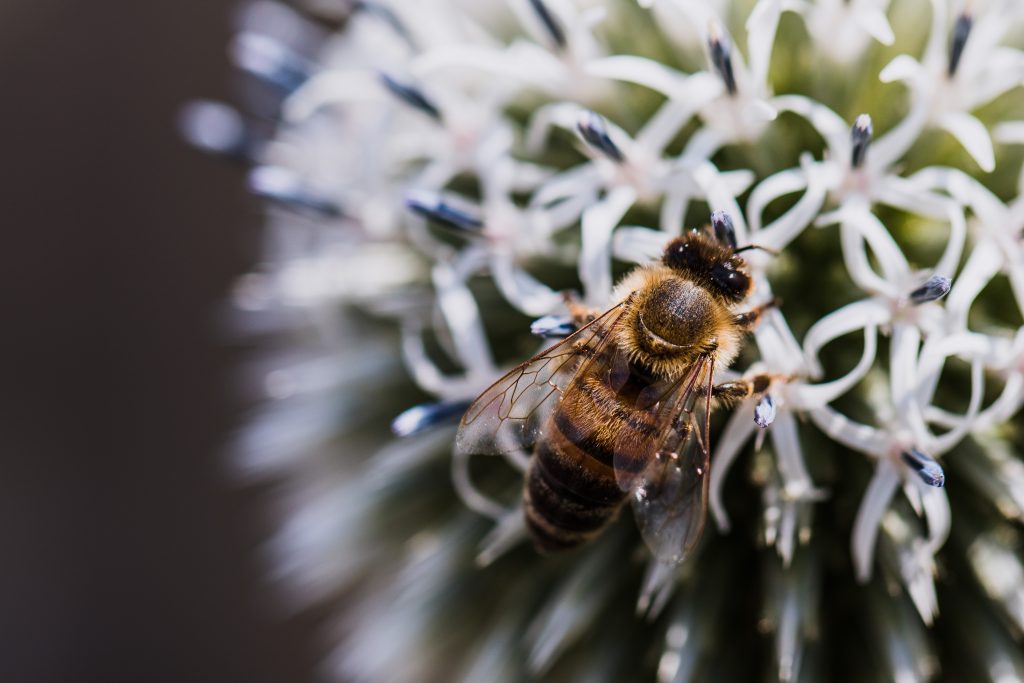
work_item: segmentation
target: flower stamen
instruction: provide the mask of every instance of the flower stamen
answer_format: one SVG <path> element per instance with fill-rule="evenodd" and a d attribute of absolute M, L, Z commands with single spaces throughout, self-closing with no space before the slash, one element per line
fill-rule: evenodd
<path fill-rule="evenodd" d="M 873 134 L 873 129 L 871 117 L 867 114 L 861 114 L 857 118 L 851 132 L 852 153 L 851 154 L 851 166 L 854 168 L 861 168 L 866 158 L 867 152 L 871 142 Z"/>

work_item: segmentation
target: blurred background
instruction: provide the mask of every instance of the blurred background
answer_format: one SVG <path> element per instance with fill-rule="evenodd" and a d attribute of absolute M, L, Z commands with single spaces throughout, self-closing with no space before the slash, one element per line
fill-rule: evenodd
<path fill-rule="evenodd" d="M 285 614 L 260 576 L 258 544 L 271 522 L 263 491 L 233 484 L 224 462 L 223 445 L 247 406 L 231 384 L 247 351 L 224 335 L 217 314 L 232 278 L 253 263 L 261 224 L 261 207 L 244 193 L 241 169 L 202 156 L 180 141 L 174 124 L 177 108 L 192 97 L 235 98 L 226 52 L 233 3 L 226 0 L 181 3 L 170 0 L 6 0 L 0 4 L 0 81 L 3 98 L 2 222 L 6 238 L 0 290 L 3 312 L 0 431 L 0 681 L 309 681 L 316 660 L 313 616 L 298 620 Z"/>

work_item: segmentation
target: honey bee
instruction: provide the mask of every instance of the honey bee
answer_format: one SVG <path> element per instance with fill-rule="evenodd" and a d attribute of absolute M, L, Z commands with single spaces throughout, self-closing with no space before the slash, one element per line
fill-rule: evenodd
<path fill-rule="evenodd" d="M 455 445 L 464 454 L 531 452 L 522 501 L 526 526 L 539 552 L 552 552 L 574 548 L 595 538 L 617 515 L 629 497 L 644 540 L 659 562 L 680 563 L 700 538 L 706 517 L 710 444 L 709 418 L 713 402 L 732 402 L 766 390 L 770 378 L 762 376 L 714 385 L 715 370 L 729 365 L 740 350 L 743 337 L 774 301 L 741 313 L 733 310 L 749 296 L 754 283 L 739 253 L 754 246 L 737 248 L 731 221 L 723 211 L 712 215 L 713 230 L 692 231 L 668 243 L 660 261 L 635 268 L 616 288 L 614 307 L 595 317 L 576 307 L 575 315 L 583 324 L 575 333 L 512 370 L 480 395 L 463 414 Z"/>

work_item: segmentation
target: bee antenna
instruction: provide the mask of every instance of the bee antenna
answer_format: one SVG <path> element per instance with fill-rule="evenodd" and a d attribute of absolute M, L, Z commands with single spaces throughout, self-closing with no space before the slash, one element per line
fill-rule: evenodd
<path fill-rule="evenodd" d="M 754 250 L 761 250 L 773 256 L 777 256 L 780 254 L 777 250 L 754 244 L 749 244 L 744 246 L 735 248 L 733 253 L 738 254 L 745 251 Z"/>

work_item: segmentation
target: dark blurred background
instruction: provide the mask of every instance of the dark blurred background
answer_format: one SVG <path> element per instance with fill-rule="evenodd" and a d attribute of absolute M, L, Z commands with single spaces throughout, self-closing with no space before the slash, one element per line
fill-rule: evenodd
<path fill-rule="evenodd" d="M 225 343 L 217 327 L 217 310 L 232 279 L 254 261 L 261 222 L 260 206 L 244 194 L 241 170 L 197 154 L 180 142 L 175 127 L 175 110 L 193 96 L 233 100 L 232 74 L 226 56 L 232 0 L 6 0 L 0 4 L 0 119 L 3 131 L 1 224 L 4 230 L 0 387 L 0 681 L 310 681 L 318 654 L 313 625 L 277 611 L 269 586 L 260 577 L 258 544 L 272 526 L 263 491 L 241 488 L 228 477 L 222 447 L 245 407 L 230 386 L 245 350 Z"/>

